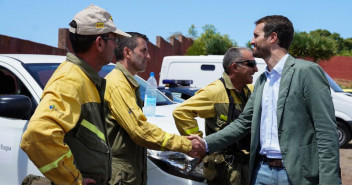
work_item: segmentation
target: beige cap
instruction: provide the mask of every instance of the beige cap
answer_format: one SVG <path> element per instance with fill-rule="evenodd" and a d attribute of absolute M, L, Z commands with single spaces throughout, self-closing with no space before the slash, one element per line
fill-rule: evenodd
<path fill-rule="evenodd" d="M 79 12 L 74 16 L 73 21 L 75 21 L 77 25 L 77 27 L 76 28 L 72 27 L 71 23 L 69 31 L 75 34 L 86 35 L 96 35 L 103 34 L 111 32 L 122 36 L 129 37 L 130 37 L 130 35 L 118 29 L 115 25 L 110 14 L 105 10 L 97 6 L 92 4 L 83 10 Z"/>

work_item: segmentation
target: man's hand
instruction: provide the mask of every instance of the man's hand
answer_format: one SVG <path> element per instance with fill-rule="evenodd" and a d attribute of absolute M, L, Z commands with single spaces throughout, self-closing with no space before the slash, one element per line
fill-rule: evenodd
<path fill-rule="evenodd" d="M 96 184 L 96 181 L 90 178 L 83 178 L 83 180 L 82 185 Z"/>
<path fill-rule="evenodd" d="M 194 158 L 198 158 L 202 159 L 206 154 L 206 150 L 205 143 L 203 139 L 196 135 L 192 135 L 187 137 L 190 141 L 191 139 L 192 146 L 192 150 L 186 155 L 188 155 Z"/>

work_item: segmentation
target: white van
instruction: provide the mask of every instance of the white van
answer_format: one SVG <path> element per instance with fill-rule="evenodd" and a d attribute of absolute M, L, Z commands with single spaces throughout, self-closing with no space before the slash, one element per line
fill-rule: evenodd
<path fill-rule="evenodd" d="M 224 70 L 222 64 L 223 59 L 223 55 L 211 55 L 207 56 L 170 56 L 164 57 L 161 69 L 159 83 L 160 86 L 163 86 L 162 81 L 166 79 L 171 80 L 193 80 L 193 84 L 190 86 L 197 88 L 201 88 L 221 77 Z M 352 128 L 352 94 L 346 93 L 326 74 L 331 87 L 331 93 L 333 100 L 338 128 L 340 146 L 344 146 L 351 140 Z M 257 77 L 265 71 L 266 65 L 265 61 L 260 58 L 255 58 L 257 64 L 258 72 L 253 75 L 253 83 L 257 78 Z"/>
<path fill-rule="evenodd" d="M 162 80 L 166 79 L 189 80 L 193 80 L 192 87 L 200 88 L 205 86 L 217 79 L 221 77 L 224 70 L 222 64 L 223 59 L 223 55 L 211 55 L 207 56 L 170 56 L 164 57 L 161 68 L 159 82 L 159 86 L 163 86 Z M 264 60 L 260 58 L 255 58 L 257 63 L 258 71 L 264 71 L 266 66 Z M 259 75 L 259 73 L 255 73 L 253 77 L 253 82 Z"/>

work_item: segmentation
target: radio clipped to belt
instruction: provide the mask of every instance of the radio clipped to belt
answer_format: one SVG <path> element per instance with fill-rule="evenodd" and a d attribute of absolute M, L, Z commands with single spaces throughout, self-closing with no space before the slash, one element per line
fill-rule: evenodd
<path fill-rule="evenodd" d="M 227 152 L 222 151 L 220 152 L 213 153 L 209 155 L 208 155 L 203 158 L 203 166 L 204 164 L 203 172 L 204 178 L 208 181 L 221 181 L 227 175 L 227 170 L 230 166 L 237 165 L 242 165 L 248 163 L 249 159 L 249 153 L 244 151 L 242 152 L 237 152 L 233 154 L 226 154 Z M 236 173 L 241 174 L 241 170 Z"/>
<path fill-rule="evenodd" d="M 225 176 L 227 167 L 227 163 L 226 162 L 223 154 L 219 153 L 213 153 L 213 154 L 205 156 L 203 160 L 203 166 L 204 164 L 203 172 L 204 178 L 209 181 L 217 181 L 223 179 Z"/>

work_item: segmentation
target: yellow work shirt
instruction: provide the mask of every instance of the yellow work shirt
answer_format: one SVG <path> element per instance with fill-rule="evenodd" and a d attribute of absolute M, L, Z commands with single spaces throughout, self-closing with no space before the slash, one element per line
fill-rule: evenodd
<path fill-rule="evenodd" d="M 91 178 L 100 184 L 108 182 L 111 174 L 110 167 L 111 162 L 110 149 L 106 140 L 106 130 L 104 122 L 105 117 L 100 112 L 102 106 L 99 91 L 102 95 L 104 90 L 102 87 L 103 79 L 86 62 L 72 54 L 68 52 L 66 61 L 61 64 L 53 74 L 44 89 L 42 99 L 28 124 L 28 126 L 22 137 L 21 148 L 26 152 L 28 156 L 44 175 L 56 184 L 67 184 L 78 185 L 82 184 L 82 178 Z"/>
<path fill-rule="evenodd" d="M 192 146 L 190 141 L 185 137 L 174 134 L 167 133 L 155 125 L 148 122 L 146 117 L 136 102 L 135 90 L 136 86 L 131 84 L 133 76 L 125 69 L 121 63 L 117 63 L 116 68 L 111 71 L 105 78 L 107 82 L 105 93 L 105 99 L 107 102 L 112 115 L 120 125 L 129 135 L 136 144 L 155 150 L 171 150 L 186 153 L 191 151 Z M 125 75 L 125 74 L 127 74 L 127 79 Z"/>
<path fill-rule="evenodd" d="M 224 85 L 220 80 L 217 80 L 196 92 L 196 94 L 184 102 L 179 105 L 173 112 L 175 123 L 181 135 L 188 135 L 195 134 L 201 136 L 202 138 L 203 134 L 199 129 L 196 117 L 205 118 L 206 120 L 205 130 L 207 135 L 216 132 L 226 126 L 227 116 L 229 104 L 229 98 L 226 92 Z M 227 88 L 230 92 L 234 100 L 235 109 L 241 111 L 250 94 L 250 90 L 253 86 L 246 87 L 242 88 L 246 97 L 242 100 L 240 96 L 236 93 L 231 81 L 227 74 L 224 71 L 223 78 Z"/>

